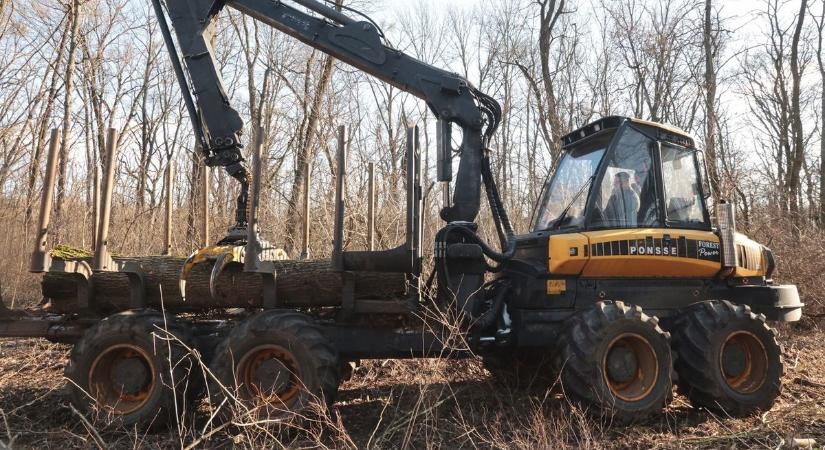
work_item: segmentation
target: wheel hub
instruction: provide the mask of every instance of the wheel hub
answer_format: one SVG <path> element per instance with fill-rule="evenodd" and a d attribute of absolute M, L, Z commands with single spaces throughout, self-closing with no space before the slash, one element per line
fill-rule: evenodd
<path fill-rule="evenodd" d="M 758 390 L 767 380 L 769 363 L 767 353 L 761 340 L 755 335 L 748 331 L 735 331 L 728 336 L 721 348 L 719 366 L 726 383 L 732 389 L 741 394 L 749 394 Z"/>
<path fill-rule="evenodd" d="M 638 361 L 632 349 L 625 345 L 617 345 L 608 353 L 607 367 L 608 377 L 613 380 L 620 383 L 626 383 L 630 381 L 636 376 L 638 369 Z"/>
<path fill-rule="evenodd" d="M 284 347 L 273 344 L 266 344 L 254 348 L 246 353 L 237 366 L 237 379 L 244 383 L 243 396 L 250 400 L 266 403 L 281 403 L 286 405 L 295 398 L 300 391 L 301 381 L 298 363 L 293 353 Z"/>
<path fill-rule="evenodd" d="M 602 372 L 608 387 L 613 395 L 622 400 L 630 402 L 640 401 L 649 395 L 658 381 L 658 358 L 649 340 L 641 335 L 634 333 L 623 333 L 613 339 L 608 346 L 607 351 L 602 362 Z"/>
<path fill-rule="evenodd" d="M 725 346 L 722 356 L 722 364 L 724 372 L 727 376 L 731 376 L 733 377 L 742 375 L 745 371 L 748 363 L 746 351 L 739 345 L 734 344 Z"/>
<path fill-rule="evenodd" d="M 129 358 L 121 359 L 114 362 L 111 372 L 112 384 L 123 393 L 132 395 L 138 393 L 145 385 L 149 378 L 147 368 L 143 362 L 137 357 L 131 357 Z"/>
<path fill-rule="evenodd" d="M 146 350 L 136 345 L 130 344 L 121 344 L 111 346 L 100 353 L 95 359 L 90 367 L 88 376 L 90 392 L 97 402 L 109 412 L 114 414 L 125 415 L 140 409 L 149 399 L 156 385 L 156 371 L 151 357 Z"/>
<path fill-rule="evenodd" d="M 282 392 L 288 385 L 290 380 L 291 374 L 289 370 L 283 362 L 275 358 L 271 358 L 261 362 L 255 373 L 258 389 L 264 393 L 275 393 Z"/>

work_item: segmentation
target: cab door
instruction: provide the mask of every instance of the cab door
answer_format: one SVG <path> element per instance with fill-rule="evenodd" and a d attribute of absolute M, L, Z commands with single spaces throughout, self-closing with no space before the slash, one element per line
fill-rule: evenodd
<path fill-rule="evenodd" d="M 714 276 L 721 268 L 721 251 L 718 237 L 712 232 L 701 186 L 696 152 L 691 149 L 655 140 L 651 131 L 641 127 L 626 125 L 605 160 L 589 205 L 588 230 L 583 233 L 588 241 L 588 258 L 581 275 L 588 278 L 704 278 Z"/>

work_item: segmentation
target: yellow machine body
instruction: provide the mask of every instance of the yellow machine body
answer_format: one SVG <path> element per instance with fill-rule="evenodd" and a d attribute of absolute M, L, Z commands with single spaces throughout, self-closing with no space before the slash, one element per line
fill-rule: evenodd
<path fill-rule="evenodd" d="M 548 270 L 551 275 L 580 276 L 588 278 L 714 278 L 722 271 L 720 238 L 711 231 L 680 229 L 626 229 L 591 231 L 553 235 L 548 238 Z M 766 275 L 768 266 L 764 249 L 761 245 L 737 232 L 735 242 L 737 254 L 737 266 L 727 276 L 740 277 L 758 277 Z"/>

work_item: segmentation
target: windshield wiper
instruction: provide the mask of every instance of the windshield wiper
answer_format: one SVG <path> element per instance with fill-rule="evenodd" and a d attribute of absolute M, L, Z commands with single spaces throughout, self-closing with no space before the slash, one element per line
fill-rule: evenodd
<path fill-rule="evenodd" d="M 588 179 L 579 190 L 567 206 L 563 210 L 562 212 L 556 220 L 554 226 L 550 229 L 558 229 L 563 222 L 567 215 L 570 209 L 573 205 L 579 198 L 586 188 L 588 188 L 593 181 L 596 176 L 592 176 L 588 178 Z"/>

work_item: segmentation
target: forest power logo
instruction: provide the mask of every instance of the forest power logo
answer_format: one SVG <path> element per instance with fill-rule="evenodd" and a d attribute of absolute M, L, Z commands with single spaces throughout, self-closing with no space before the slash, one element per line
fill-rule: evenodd
<path fill-rule="evenodd" d="M 619 256 L 664 256 L 689 258 L 713 261 L 720 261 L 721 256 L 720 243 L 713 241 L 688 239 L 683 236 L 672 238 L 668 235 L 660 237 L 648 236 L 642 239 L 617 240 L 594 243 L 590 245 L 590 254 L 594 257 Z"/>

